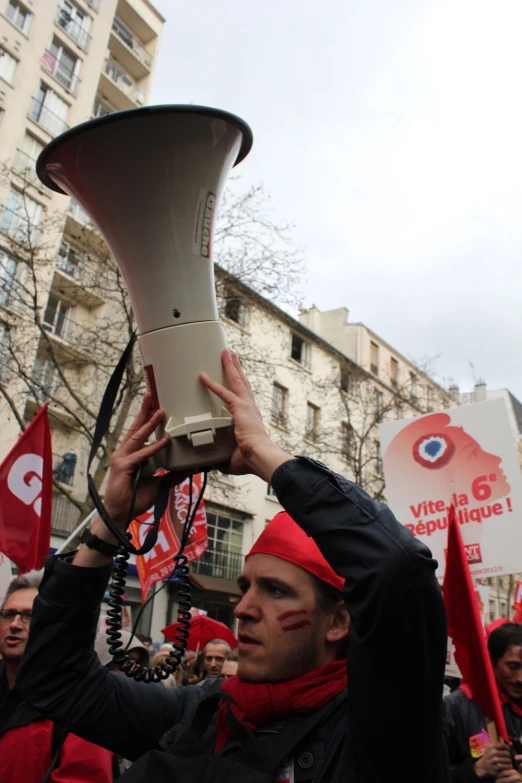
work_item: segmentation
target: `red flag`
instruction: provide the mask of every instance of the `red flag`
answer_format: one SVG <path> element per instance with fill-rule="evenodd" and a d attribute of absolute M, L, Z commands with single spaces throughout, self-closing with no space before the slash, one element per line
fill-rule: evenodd
<path fill-rule="evenodd" d="M 172 488 L 166 511 L 160 523 L 157 543 L 149 553 L 135 558 L 142 592 L 142 602 L 144 602 L 153 584 L 170 576 L 174 568 L 174 557 L 179 550 L 181 530 L 187 516 L 190 494 L 190 480 L 187 479 L 180 484 Z M 190 563 L 200 557 L 207 548 L 207 534 L 206 515 L 203 500 L 199 506 L 184 553 Z M 129 526 L 133 544 L 137 547 L 142 547 L 146 535 L 154 518 L 154 508 L 152 507 Z M 193 488 L 192 509 L 197 500 L 201 491 L 201 475 L 195 475 L 192 481 Z"/>
<path fill-rule="evenodd" d="M 0 507 L 0 550 L 12 560 L 19 568 L 21 573 L 42 568 L 50 547 L 52 503 L 52 457 L 51 440 L 46 403 L 24 431 L 15 445 L 0 466 L 0 496 L 2 500 Z"/>
<path fill-rule="evenodd" d="M 522 581 L 517 581 L 515 588 L 515 595 L 513 608 L 515 613 L 514 615 L 513 622 L 522 623 Z"/>
<path fill-rule="evenodd" d="M 487 719 L 495 723 L 498 737 L 510 742 L 506 728 L 492 666 L 487 648 L 484 630 L 479 613 L 475 592 L 463 543 L 459 524 L 456 520 L 453 506 L 449 514 L 447 555 L 443 594 L 448 620 L 448 633 L 455 646 L 455 657 L 465 683 L 469 686 L 473 701 L 482 708 Z"/>

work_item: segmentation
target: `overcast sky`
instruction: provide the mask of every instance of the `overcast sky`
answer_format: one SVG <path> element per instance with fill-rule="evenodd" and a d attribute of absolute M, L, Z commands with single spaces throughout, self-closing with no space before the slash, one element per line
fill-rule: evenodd
<path fill-rule="evenodd" d="M 295 222 L 295 242 L 304 249 L 308 278 L 303 284 L 303 305 L 315 304 L 322 310 L 347 306 L 351 321 L 362 321 L 409 358 L 435 357 L 438 381 L 454 380 L 465 392 L 473 387 L 472 361 L 476 376 L 485 378 L 489 388 L 507 387 L 522 400 L 520 336 L 522 332 L 522 3 L 517 0 L 266 0 L 263 4 L 240 0 L 197 0 L 181 3 L 170 0 L 153 0 L 166 19 L 151 103 L 196 103 L 231 110 L 252 126 L 255 146 L 237 170 L 240 189 L 262 182 L 273 201 L 275 217 Z"/>

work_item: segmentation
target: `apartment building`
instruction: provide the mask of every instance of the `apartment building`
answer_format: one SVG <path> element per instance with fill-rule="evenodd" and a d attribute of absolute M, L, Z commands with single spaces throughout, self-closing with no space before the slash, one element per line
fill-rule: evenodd
<path fill-rule="evenodd" d="M 80 429 L 87 424 L 66 406 L 54 405 L 65 375 L 70 387 L 87 392 L 82 403 L 91 396 L 95 410 L 107 375 L 92 367 L 94 334 L 98 326 L 116 317 L 104 287 L 104 250 L 97 236 L 89 236 L 89 219 L 71 199 L 47 190 L 35 176 L 35 161 L 45 145 L 72 125 L 113 112 L 147 104 L 165 20 L 149 0 L 0 0 L 0 383 L 6 393 L 0 394 L 0 459 L 9 451 L 20 433 L 20 422 L 29 421 L 43 402 L 50 401 L 55 482 L 78 498 L 86 497 L 86 448 L 78 446 Z M 80 512 L 67 496 L 56 491 L 53 504 L 53 548 L 78 524 Z M 134 577 L 136 601 L 140 593 Z"/>

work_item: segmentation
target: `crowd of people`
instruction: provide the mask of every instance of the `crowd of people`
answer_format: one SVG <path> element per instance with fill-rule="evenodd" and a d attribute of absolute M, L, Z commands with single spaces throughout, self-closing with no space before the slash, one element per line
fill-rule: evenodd
<path fill-rule="evenodd" d="M 450 783 L 479 780 L 522 783 L 518 743 L 522 734 L 522 625 L 506 622 L 491 630 L 487 643 L 512 744 L 491 738 L 486 719 L 465 682 L 442 701 L 447 639 L 444 607 L 430 550 L 395 519 L 389 508 L 373 500 L 358 487 L 311 458 L 294 458 L 269 441 L 247 380 L 236 357 L 224 354 L 229 390 L 202 376 L 202 382 L 228 405 L 234 417 L 237 446 L 229 468 L 234 472 L 250 471 L 272 485 L 283 507 L 251 548 L 238 582 L 242 597 L 235 609 L 239 644 L 236 655 L 220 638 L 209 641 L 201 652 L 188 649 L 181 670 L 162 684 L 146 684 L 123 676 L 110 656 L 105 635 L 97 633 L 100 606 L 111 570 L 114 540 L 99 518 L 92 523 L 93 539 L 74 553 L 48 559 L 43 579 L 33 573 L 13 580 L 0 613 L 0 781 L 43 781 L 47 768 L 54 783 L 107 782 L 119 777 L 128 783 L 202 781 L 237 783 Z M 147 397 L 133 426 L 113 457 L 104 502 L 115 523 L 125 526 L 135 467 L 166 444 L 147 442 L 163 416 L 152 412 Z M 123 638 L 133 662 L 161 664 L 170 648 L 156 647 L 150 638 Z M 143 479 L 135 494 L 136 514 L 149 507 L 154 497 L 155 479 Z"/>

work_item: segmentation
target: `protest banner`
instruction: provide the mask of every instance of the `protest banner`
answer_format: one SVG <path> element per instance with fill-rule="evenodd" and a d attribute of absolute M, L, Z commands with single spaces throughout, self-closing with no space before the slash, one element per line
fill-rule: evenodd
<path fill-rule="evenodd" d="M 449 507 L 454 505 L 472 575 L 478 577 L 519 572 L 522 547 L 522 479 L 516 447 L 504 399 L 495 400 L 452 408 L 443 412 L 431 413 L 417 418 L 380 424 L 380 431 L 387 500 L 398 519 L 429 547 L 439 564 L 437 575 L 442 582 L 445 568 Z"/>
<path fill-rule="evenodd" d="M 156 545 L 145 555 L 136 557 L 136 564 L 142 592 L 142 602 L 145 601 L 151 587 L 157 582 L 169 577 L 174 569 L 174 557 L 179 550 L 183 527 L 189 510 L 190 494 L 190 479 L 186 480 L 171 489 L 168 505 L 160 523 Z M 202 555 L 207 547 L 207 531 L 205 507 L 202 500 L 199 506 L 184 553 L 189 563 Z M 137 548 L 141 547 L 154 519 L 154 506 L 130 524 L 129 530 L 132 536 L 132 542 Z M 201 492 L 201 475 L 195 475 L 192 480 L 192 507 L 193 509 Z"/>

